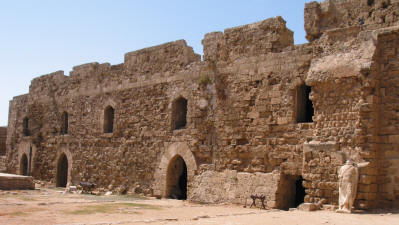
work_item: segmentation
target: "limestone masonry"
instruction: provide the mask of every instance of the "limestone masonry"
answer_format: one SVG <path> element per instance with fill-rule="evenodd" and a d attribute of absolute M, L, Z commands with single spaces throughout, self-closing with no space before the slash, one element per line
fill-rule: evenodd
<path fill-rule="evenodd" d="M 6 143 L 7 131 L 7 127 L 0 127 L 0 156 L 2 156 L 6 154 Z"/>
<path fill-rule="evenodd" d="M 182 40 L 127 53 L 123 64 L 116 65 L 91 63 L 74 67 L 69 76 L 60 71 L 33 79 L 28 94 L 15 97 L 11 100 L 7 136 L 7 172 L 25 175 L 31 174 L 34 178 L 54 182 L 58 186 L 76 185 L 83 181 L 95 183 L 98 191 L 133 192 L 159 197 L 174 198 L 206 203 L 227 202 L 244 204 L 252 194 L 265 195 L 268 207 L 286 209 L 306 203 L 338 204 L 338 180 L 337 171 L 349 158 L 357 162 L 370 162 L 369 166 L 361 169 L 355 207 L 359 209 L 367 209 L 399 206 L 399 0 L 328 0 L 321 3 L 312 2 L 305 5 L 305 27 L 310 44 L 294 45 L 293 35 L 282 18 L 278 17 L 251 24 L 206 34 L 203 40 L 204 52 L 203 60 Z"/>

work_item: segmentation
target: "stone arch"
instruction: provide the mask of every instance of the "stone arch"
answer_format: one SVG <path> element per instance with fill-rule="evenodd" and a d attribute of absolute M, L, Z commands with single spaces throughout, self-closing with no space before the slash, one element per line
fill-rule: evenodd
<path fill-rule="evenodd" d="M 177 154 L 170 160 L 167 171 L 166 183 L 165 196 L 166 197 L 174 199 L 185 200 L 187 199 L 187 166 L 184 160 L 181 156 Z"/>
<path fill-rule="evenodd" d="M 191 122 L 190 112 L 189 108 L 192 103 L 190 98 L 190 94 L 187 90 L 176 87 L 177 90 L 172 90 L 174 91 L 168 94 L 169 98 L 168 110 L 169 118 L 169 122 L 171 130 L 179 130 L 188 127 Z M 185 117 L 180 122 L 185 121 L 182 123 L 177 123 L 176 125 L 177 120 L 176 119 L 181 117 L 181 116 Z M 180 115 L 180 116 L 175 112 L 180 111 L 185 112 Z M 181 104 L 176 104 L 176 103 L 180 103 Z M 180 106 L 181 107 L 176 107 L 176 106 Z M 176 109 L 180 109 L 181 110 L 176 110 Z"/>
<path fill-rule="evenodd" d="M 99 129 L 100 129 L 102 133 L 109 134 L 111 134 L 115 131 L 116 125 L 115 121 L 116 123 L 117 118 L 115 117 L 116 115 L 115 113 L 117 109 L 115 101 L 111 100 L 113 99 L 109 99 L 105 101 L 104 102 L 102 107 L 100 110 L 100 121 L 99 125 L 100 125 Z M 112 131 L 113 132 L 108 132 L 111 130 L 105 128 L 110 128 L 108 123 L 110 118 L 107 118 L 107 115 L 109 115 L 106 111 L 112 108 L 113 110 Z"/>
<path fill-rule="evenodd" d="M 54 176 L 55 182 L 57 187 L 66 187 L 70 185 L 72 179 L 71 175 L 73 162 L 73 158 L 71 153 L 67 150 L 62 150 L 58 152 L 56 159 L 54 163 L 55 172 Z M 66 165 L 65 163 L 66 160 Z"/>
<path fill-rule="evenodd" d="M 34 176 L 35 166 L 36 148 L 34 144 L 33 146 L 30 141 L 22 141 L 18 146 L 18 166 L 17 171 L 22 175 L 21 171 L 22 173 L 23 168 L 21 168 L 21 165 L 22 157 L 25 155 L 27 158 L 28 165 L 27 168 L 29 171 L 29 166 L 30 150 L 32 148 L 30 167 L 30 173 L 31 177 L 33 174 Z"/>
<path fill-rule="evenodd" d="M 162 156 L 161 160 L 157 169 L 154 175 L 154 186 L 153 184 L 154 195 L 158 197 L 168 197 L 167 188 L 168 170 L 170 163 L 178 157 L 180 157 L 183 159 L 187 169 L 187 196 L 189 199 L 190 193 L 190 182 L 192 181 L 197 170 L 197 164 L 194 156 L 186 143 L 182 142 L 177 142 L 170 145 L 169 146 Z"/>
<path fill-rule="evenodd" d="M 23 153 L 20 160 L 20 175 L 27 176 L 28 176 L 28 158 L 26 154 L 24 153 Z"/>

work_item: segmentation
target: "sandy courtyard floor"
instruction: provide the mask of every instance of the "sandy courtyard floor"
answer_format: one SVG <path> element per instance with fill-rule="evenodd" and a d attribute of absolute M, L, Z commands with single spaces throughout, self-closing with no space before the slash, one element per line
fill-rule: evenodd
<path fill-rule="evenodd" d="M 48 224 L 77 225 L 140 224 L 168 224 L 175 225 L 179 224 L 230 225 L 264 224 L 277 225 L 281 224 L 288 225 L 304 224 L 309 225 L 323 224 L 334 225 L 360 224 L 365 225 L 392 225 L 399 224 L 399 211 L 375 213 L 347 214 L 339 214 L 329 211 L 305 212 L 296 210 L 292 211 L 268 210 L 250 209 L 232 205 L 205 205 L 189 203 L 185 201 L 145 199 L 134 196 L 102 196 L 71 194 L 61 194 L 62 190 L 54 188 L 30 191 L 0 191 L 0 224 L 19 225 L 25 224 L 44 225 Z"/>

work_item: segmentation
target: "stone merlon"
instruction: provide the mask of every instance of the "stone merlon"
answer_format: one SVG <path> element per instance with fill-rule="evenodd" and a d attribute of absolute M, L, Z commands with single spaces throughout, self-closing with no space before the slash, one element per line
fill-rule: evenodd
<path fill-rule="evenodd" d="M 183 68 L 189 64 L 193 62 L 200 62 L 201 56 L 194 53 L 193 49 L 187 45 L 185 40 L 179 40 L 177 41 L 171 42 L 160 45 L 139 50 L 131 52 L 125 54 L 124 66 L 127 73 L 136 74 L 151 74 L 169 71 L 175 71 Z"/>
<path fill-rule="evenodd" d="M 206 34 L 202 42 L 204 46 L 204 60 L 209 61 L 215 61 L 220 60 L 224 61 L 229 60 L 233 61 L 238 58 L 242 57 L 246 57 L 273 52 L 281 52 L 284 48 L 294 45 L 293 32 L 286 27 L 286 21 L 280 17 L 275 17 L 255 23 L 231 28 L 225 29 L 224 33 L 220 32 L 215 32 Z"/>
<path fill-rule="evenodd" d="M 366 28 L 364 29 L 372 29 L 399 25 L 399 14 L 397 13 L 399 10 L 399 0 L 328 0 L 320 3 L 316 2 L 306 3 L 304 16 L 305 18 L 305 29 L 307 33 L 307 40 L 312 41 L 319 38 L 325 31 L 330 30 L 354 26 L 361 26 Z"/>

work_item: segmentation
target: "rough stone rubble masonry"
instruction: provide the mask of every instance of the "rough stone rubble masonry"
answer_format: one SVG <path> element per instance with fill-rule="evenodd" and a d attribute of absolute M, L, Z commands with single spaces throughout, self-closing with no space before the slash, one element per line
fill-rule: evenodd
<path fill-rule="evenodd" d="M 204 49 L 203 60 L 182 40 L 127 53 L 123 63 L 118 65 L 91 63 L 74 67 L 69 76 L 59 71 L 33 79 L 28 94 L 15 97 L 11 100 L 7 136 L 7 171 L 20 174 L 29 169 L 34 178 L 55 182 L 60 186 L 86 181 L 96 183 L 99 191 L 135 192 L 161 197 L 186 196 L 188 200 L 200 202 L 231 202 L 243 204 L 250 199 L 250 194 L 264 194 L 267 207 L 282 208 L 295 207 L 297 199 L 310 203 L 338 204 L 337 169 L 349 158 L 371 162 L 368 167 L 361 170 L 355 206 L 364 209 L 399 206 L 399 0 L 328 0 L 320 3 L 312 2 L 305 5 L 305 27 L 309 44 L 294 45 L 292 32 L 280 16 L 251 24 L 206 34 L 202 42 Z M 26 164 L 26 157 L 31 159 L 30 169 Z M 180 185 L 187 181 L 186 190 Z M 301 188 L 305 193 L 298 197 Z"/>

